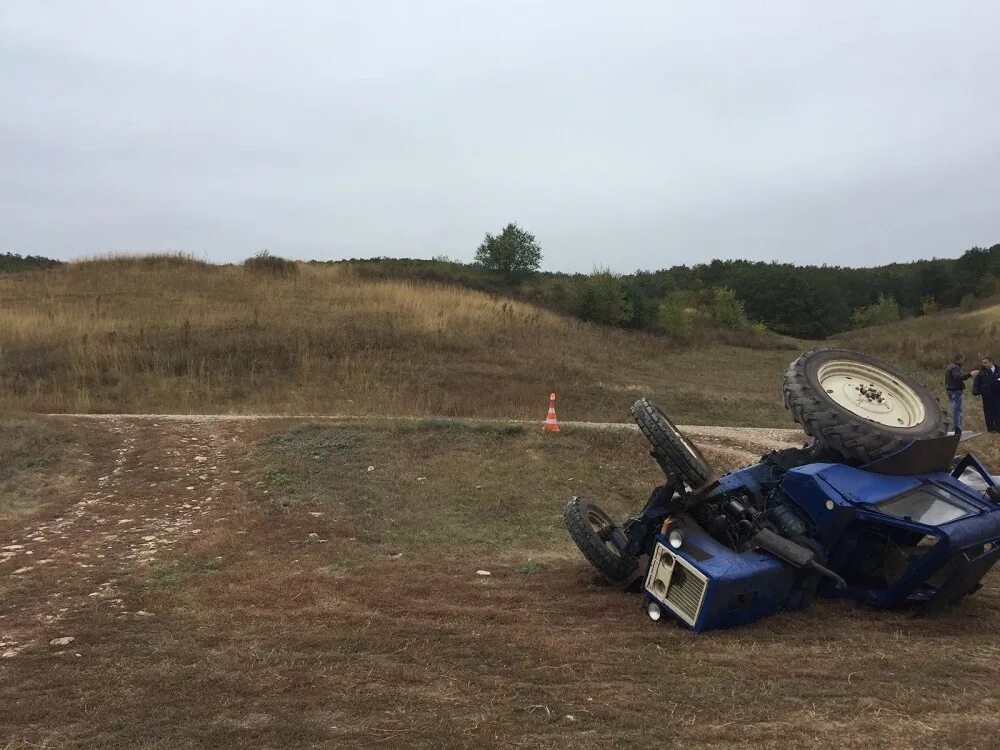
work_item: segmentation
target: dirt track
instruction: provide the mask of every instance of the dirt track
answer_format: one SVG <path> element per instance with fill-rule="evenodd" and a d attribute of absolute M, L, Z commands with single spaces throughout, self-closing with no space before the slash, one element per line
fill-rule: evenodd
<path fill-rule="evenodd" d="M 680 425 L 681 429 L 701 443 L 707 444 L 737 460 L 753 460 L 768 451 L 800 446 L 808 438 L 800 430 L 784 428 L 760 428 L 696 425 Z M 107 414 L 53 414 L 52 417 L 108 421 L 172 423 L 176 422 L 200 424 L 252 422 L 262 420 L 306 420 L 327 422 L 352 422 L 384 418 L 347 415 L 329 415 L 209 414 L 129 414 L 125 415 Z M 561 425 L 565 427 L 605 430 L 639 430 L 634 423 L 562 421 Z M 459 422 L 479 424 L 538 424 L 534 421 L 456 418 Z M 403 417 L 408 420 L 433 419 L 452 419 L 439 417 Z"/>
<path fill-rule="evenodd" d="M 16 536 L 4 538 L 0 547 L 0 564 L 20 596 L 6 598 L 13 605 L 0 613 L 0 658 L 13 658 L 26 649 L 42 647 L 52 639 L 74 638 L 60 630 L 59 623 L 98 603 L 114 611 L 120 619 L 152 617 L 126 600 L 116 588 L 117 580 L 128 571 L 158 562 L 159 555 L 182 539 L 202 532 L 204 526 L 226 517 L 226 496 L 239 481 L 239 471 L 228 469 L 227 454 L 236 439 L 234 425 L 189 421 L 160 422 L 108 416 L 107 450 L 113 455 L 106 474 L 90 478 L 89 488 L 60 516 L 26 525 Z"/>

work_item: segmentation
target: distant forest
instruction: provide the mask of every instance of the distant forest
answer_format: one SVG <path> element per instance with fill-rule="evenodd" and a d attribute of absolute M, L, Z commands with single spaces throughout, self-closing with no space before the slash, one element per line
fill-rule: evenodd
<path fill-rule="evenodd" d="M 387 278 L 459 285 L 526 301 L 591 322 L 659 333 L 679 339 L 693 339 L 707 329 L 760 333 L 766 331 L 801 338 L 820 339 L 855 328 L 960 306 L 969 308 L 1000 296 L 1000 243 L 988 248 L 974 247 L 955 259 L 931 259 L 867 268 L 813 266 L 732 260 L 623 274 L 600 270 L 588 275 L 544 272 L 525 274 L 516 281 L 474 265 L 441 258 L 431 260 L 378 258 L 328 262 L 348 266 L 353 273 L 372 278 Z M 17 272 L 61 265 L 55 259 L 0 253 L 0 272 Z"/>
<path fill-rule="evenodd" d="M 931 259 L 867 268 L 828 266 L 797 266 L 792 264 L 729 260 L 620 275 L 601 270 L 589 275 L 537 272 L 514 285 L 473 265 L 446 260 L 377 259 L 344 261 L 358 272 L 375 277 L 407 278 L 459 284 L 498 294 L 509 295 L 587 320 L 627 328 L 651 330 L 683 338 L 698 329 L 698 315 L 717 326 L 736 328 L 761 324 L 773 332 L 803 338 L 823 338 L 852 328 L 932 312 L 942 308 L 975 304 L 1000 293 L 1000 243 L 989 248 L 974 247 L 956 259 Z"/>
<path fill-rule="evenodd" d="M 25 256 L 13 253 L 0 253 L 0 273 L 8 273 L 35 270 L 61 265 L 62 262 L 40 256 L 29 255 Z"/>

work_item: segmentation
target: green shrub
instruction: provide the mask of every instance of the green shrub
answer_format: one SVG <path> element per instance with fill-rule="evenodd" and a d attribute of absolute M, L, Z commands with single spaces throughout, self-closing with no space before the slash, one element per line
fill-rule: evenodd
<path fill-rule="evenodd" d="M 243 263 L 243 267 L 249 272 L 257 274 L 263 274 L 284 277 L 294 276 L 299 272 L 297 262 L 273 255 L 266 249 L 259 252 L 251 258 L 246 259 Z"/>
<path fill-rule="evenodd" d="M 629 287 L 621 277 L 606 270 L 598 270 L 588 276 L 576 280 L 574 288 L 573 314 L 589 322 L 622 327 L 626 326 L 633 320 L 634 308 Z"/>
<path fill-rule="evenodd" d="M 928 295 L 921 298 L 921 310 L 922 314 L 927 315 L 940 311 L 940 305 L 932 295 Z"/>
<path fill-rule="evenodd" d="M 738 330 L 748 328 L 750 324 L 746 316 L 744 305 L 737 297 L 735 292 L 727 287 L 719 287 L 711 290 L 708 301 L 708 312 L 713 321 L 723 327 Z"/>
<path fill-rule="evenodd" d="M 860 328 L 894 322 L 900 320 L 901 316 L 900 306 L 891 295 L 880 294 L 876 301 L 866 306 L 858 308 L 852 313 L 851 318 L 855 328 Z"/>
<path fill-rule="evenodd" d="M 674 338 L 683 339 L 687 337 L 690 332 L 691 324 L 681 295 L 674 295 L 667 297 L 657 308 L 656 324 L 660 331 Z"/>

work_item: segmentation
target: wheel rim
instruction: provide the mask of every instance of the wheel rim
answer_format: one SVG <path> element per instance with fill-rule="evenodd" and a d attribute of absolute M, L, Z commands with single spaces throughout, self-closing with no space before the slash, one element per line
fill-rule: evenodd
<path fill-rule="evenodd" d="M 816 376 L 820 385 L 831 400 L 842 408 L 860 417 L 887 427 L 900 428 L 911 428 L 920 425 L 926 417 L 925 407 L 918 393 L 912 388 L 882 369 L 851 360 L 833 360 L 820 366 Z"/>
<path fill-rule="evenodd" d="M 617 525 L 613 521 L 613 520 L 601 511 L 590 507 L 587 512 L 587 519 L 596 536 L 603 542 L 605 546 L 617 556 L 621 557 L 621 551 L 613 544 L 612 537 L 617 529 Z"/>

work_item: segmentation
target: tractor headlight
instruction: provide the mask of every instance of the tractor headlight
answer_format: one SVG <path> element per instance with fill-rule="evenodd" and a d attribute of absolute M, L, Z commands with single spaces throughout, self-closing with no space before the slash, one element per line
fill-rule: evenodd
<path fill-rule="evenodd" d="M 668 534 L 668 542 L 671 547 L 675 549 L 680 549 L 684 543 L 685 537 L 683 531 L 679 529 L 671 529 Z"/>
<path fill-rule="evenodd" d="M 650 601 L 647 606 L 647 613 L 651 620 L 658 621 L 661 617 L 662 611 L 659 605 L 656 602 Z"/>

